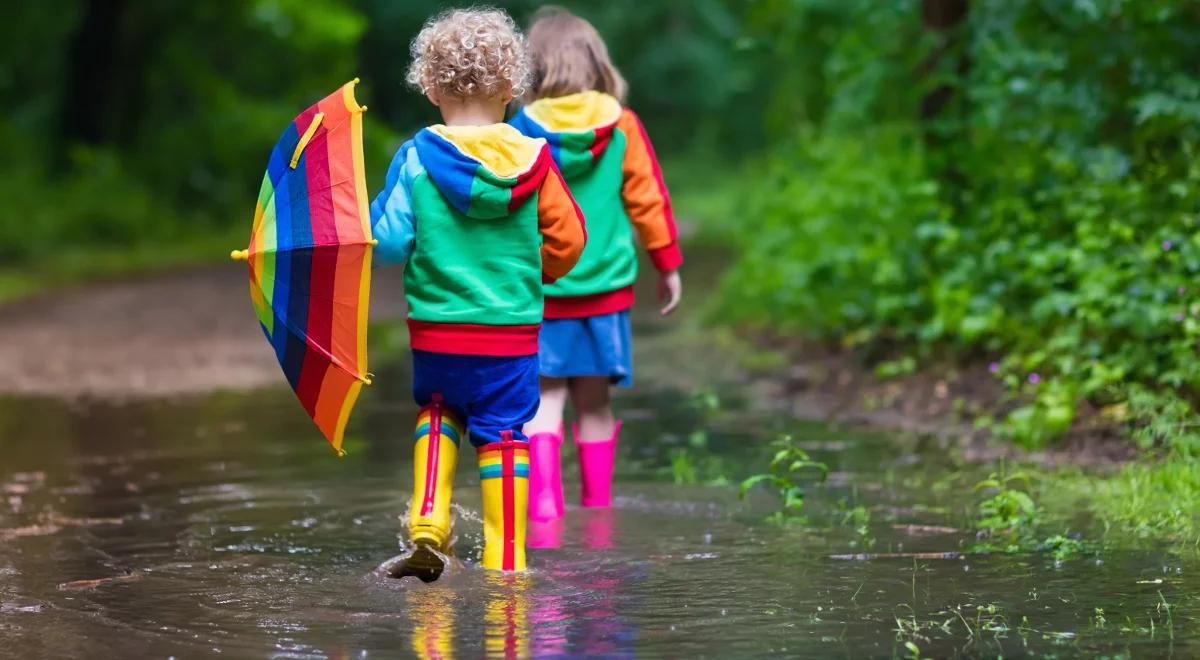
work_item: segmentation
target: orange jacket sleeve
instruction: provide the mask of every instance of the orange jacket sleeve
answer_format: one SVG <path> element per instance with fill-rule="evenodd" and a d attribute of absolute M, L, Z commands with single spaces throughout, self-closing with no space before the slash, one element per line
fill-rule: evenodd
<path fill-rule="evenodd" d="M 540 186 L 537 204 L 539 228 L 543 239 L 541 250 L 543 282 L 550 283 L 566 275 L 578 261 L 585 245 L 587 236 L 583 214 L 566 185 L 556 165 L 552 161 Z"/>
<path fill-rule="evenodd" d="M 677 243 L 677 230 L 669 195 L 655 154 L 641 122 L 631 110 L 624 109 L 616 125 L 626 137 L 627 144 L 623 162 L 623 183 L 621 193 L 625 208 L 655 267 L 660 272 L 667 272 L 677 268 L 684 262 Z"/>

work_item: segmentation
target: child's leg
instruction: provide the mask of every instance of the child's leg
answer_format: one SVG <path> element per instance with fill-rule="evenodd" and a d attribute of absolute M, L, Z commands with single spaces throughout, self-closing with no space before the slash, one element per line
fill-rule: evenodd
<path fill-rule="evenodd" d="M 455 376 L 460 371 L 452 356 L 414 351 L 413 356 L 413 397 L 421 407 L 418 413 L 414 435 L 413 494 L 409 511 L 409 538 L 414 546 L 414 552 L 392 570 L 394 576 L 415 575 L 426 581 L 437 579 L 444 567 L 440 554 L 450 552 L 451 528 L 450 505 L 459 445 L 467 431 Z"/>
<path fill-rule="evenodd" d="M 578 420 L 577 438 L 580 442 L 605 441 L 612 437 L 616 420 L 610 407 L 610 378 L 602 376 L 585 376 L 570 379 L 569 385 L 571 398 Z"/>
<path fill-rule="evenodd" d="M 442 552 L 447 552 L 450 533 L 450 502 L 460 440 L 465 433 L 465 426 L 450 409 L 440 393 L 434 392 L 419 412 L 414 437 L 414 492 L 410 507 L 409 524 L 411 540 L 418 545 L 426 544 Z"/>
<path fill-rule="evenodd" d="M 609 507 L 611 502 L 611 485 L 617 441 L 621 423 L 615 419 L 609 404 L 609 379 L 605 377 L 590 377 L 571 378 L 570 387 L 572 402 L 580 420 L 574 432 L 578 450 L 581 474 L 581 504 L 586 507 Z"/>
<path fill-rule="evenodd" d="M 524 430 L 529 439 L 530 459 L 530 501 L 529 516 L 531 520 L 541 522 L 552 521 L 562 517 L 564 508 L 561 476 L 560 449 L 563 438 L 563 410 L 567 394 L 567 380 L 562 378 L 540 377 L 541 400 L 536 417 L 526 425 Z M 556 544 L 551 541 L 544 544 L 536 534 L 530 543 L 534 547 Z"/>
<path fill-rule="evenodd" d="M 566 378 L 539 377 L 540 391 L 540 404 L 534 418 L 525 426 L 524 431 L 526 435 L 531 437 L 538 433 L 547 433 L 562 434 L 564 410 L 568 392 Z"/>
<path fill-rule="evenodd" d="M 486 366 L 475 371 L 473 387 L 475 392 L 469 412 L 469 434 L 478 454 L 483 507 L 485 545 L 481 564 L 489 570 L 525 571 L 525 544 L 529 482 L 529 443 L 521 428 L 534 418 L 538 405 L 538 367 L 537 356 L 490 359 Z"/>

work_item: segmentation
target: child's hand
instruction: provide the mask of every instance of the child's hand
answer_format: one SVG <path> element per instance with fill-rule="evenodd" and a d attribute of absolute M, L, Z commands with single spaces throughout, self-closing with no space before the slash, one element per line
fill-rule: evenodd
<path fill-rule="evenodd" d="M 678 270 L 672 270 L 664 273 L 660 273 L 659 277 L 658 296 L 660 301 L 665 303 L 661 310 L 661 314 L 664 316 L 671 314 L 676 308 L 679 305 L 682 293 L 682 283 Z"/>

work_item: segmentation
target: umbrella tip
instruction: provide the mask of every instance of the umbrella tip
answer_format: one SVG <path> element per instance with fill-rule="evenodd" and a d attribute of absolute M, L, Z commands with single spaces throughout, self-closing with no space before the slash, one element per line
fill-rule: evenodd
<path fill-rule="evenodd" d="M 351 83 L 353 84 L 357 84 L 360 82 L 360 78 L 358 77 L 356 77 L 352 79 Z"/>
<path fill-rule="evenodd" d="M 230 252 L 230 258 L 235 261 L 248 261 L 248 250 L 234 250 Z"/>

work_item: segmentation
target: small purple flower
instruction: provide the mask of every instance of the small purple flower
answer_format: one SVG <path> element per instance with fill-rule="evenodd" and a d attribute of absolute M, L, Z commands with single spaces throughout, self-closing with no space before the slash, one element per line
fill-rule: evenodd
<path fill-rule="evenodd" d="M 1186 290 L 1184 286 L 1179 286 L 1177 289 L 1177 293 L 1178 295 L 1182 295 L 1184 294 Z"/>
<path fill-rule="evenodd" d="M 1165 240 L 1161 243 L 1162 250 L 1167 251 L 1171 250 L 1174 244 L 1169 240 Z"/>
<path fill-rule="evenodd" d="M 1183 313 L 1176 313 L 1175 317 L 1175 321 L 1178 322 L 1182 322 L 1184 318 L 1184 317 Z"/>
<path fill-rule="evenodd" d="M 988 369 L 990 373 L 994 374 L 999 371 L 1000 367 L 999 363 L 995 362 L 990 362 Z"/>
<path fill-rule="evenodd" d="M 1028 382 L 1035 385 L 1039 383 L 1041 379 L 1040 375 L 1035 372 L 1029 374 L 1028 378 Z"/>

